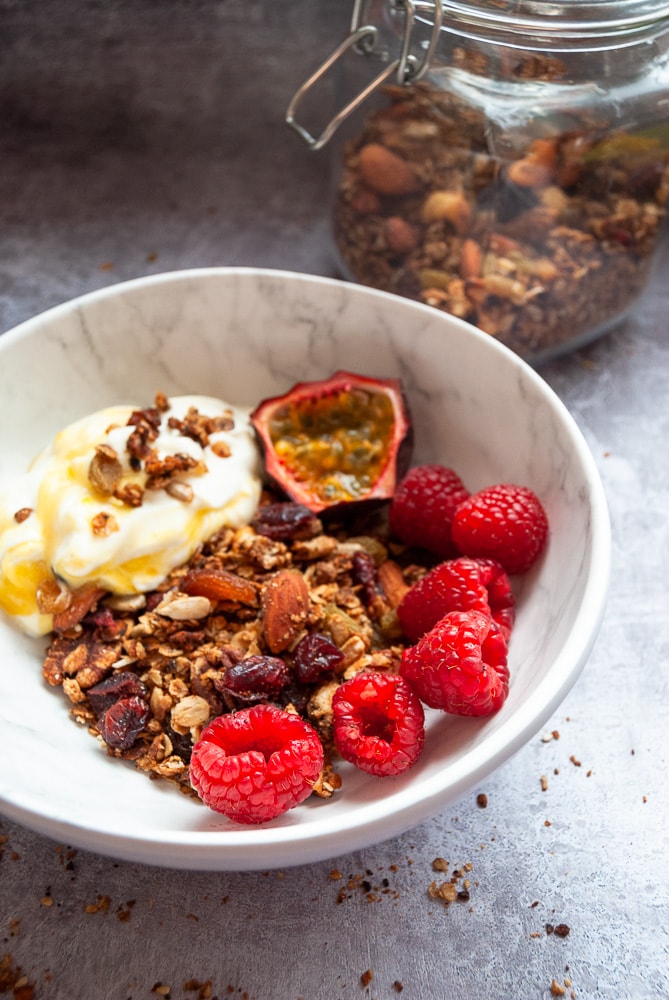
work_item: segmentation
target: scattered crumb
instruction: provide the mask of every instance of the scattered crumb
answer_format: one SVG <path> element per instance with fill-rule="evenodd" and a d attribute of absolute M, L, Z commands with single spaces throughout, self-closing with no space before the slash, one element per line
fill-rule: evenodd
<path fill-rule="evenodd" d="M 466 877 L 466 873 L 471 871 L 472 867 L 471 862 L 467 862 L 462 868 L 454 868 L 450 880 L 441 882 L 433 880 L 428 887 L 427 893 L 430 898 L 442 901 L 447 908 L 453 901 L 465 902 L 470 900 L 471 881 Z M 450 864 L 442 858 L 436 858 L 432 864 L 434 870 L 446 872 Z"/>
<path fill-rule="evenodd" d="M 541 790 L 545 792 L 548 788 L 548 779 L 546 775 L 541 775 L 540 780 Z"/>
<path fill-rule="evenodd" d="M 566 989 L 562 986 L 554 979 L 553 979 L 551 983 L 550 989 L 552 996 L 564 996 L 566 993 Z"/>
<path fill-rule="evenodd" d="M 369 985 L 373 979 L 373 971 L 370 969 L 368 969 L 361 975 L 360 980 L 361 986 L 365 987 Z"/>
<path fill-rule="evenodd" d="M 338 869 L 334 869 L 330 872 L 328 877 L 332 880 L 341 880 L 343 876 L 341 872 Z"/>
<path fill-rule="evenodd" d="M 192 992 L 197 993 L 196 1000 L 212 1000 L 212 987 L 211 980 L 209 980 L 202 982 L 194 978 L 185 981 L 182 989 L 186 992 Z"/>
<path fill-rule="evenodd" d="M 398 993 L 402 992 L 404 987 L 403 986 L 402 982 L 398 980 L 395 980 L 393 984 L 393 989 Z"/>
<path fill-rule="evenodd" d="M 135 904 L 135 900 L 128 900 L 125 905 L 121 904 L 117 909 L 116 913 L 117 919 L 121 922 L 127 922 L 130 920 L 132 909 Z"/>
<path fill-rule="evenodd" d="M 487 807 L 488 803 L 488 796 L 484 793 L 479 793 L 476 798 L 476 803 L 478 807 L 483 809 Z"/>
<path fill-rule="evenodd" d="M 108 911 L 111 901 L 109 896 L 103 895 L 98 895 L 96 904 L 88 904 L 85 908 L 85 912 L 88 914 L 95 914 L 101 912 L 105 913 Z"/>
<path fill-rule="evenodd" d="M 0 993 L 11 993 L 13 1000 L 33 1000 L 34 996 L 35 985 L 29 981 L 28 977 L 19 966 L 15 966 L 11 955 L 5 954 L 0 959 Z"/>
<path fill-rule="evenodd" d="M 400 895 L 399 891 L 392 887 L 388 878 L 384 876 L 379 880 L 372 881 L 375 873 L 367 868 L 364 873 L 349 876 L 339 890 L 335 902 L 339 904 L 350 898 L 359 891 L 363 894 L 368 903 L 379 902 L 384 898 L 390 897 L 394 900 L 399 899 Z M 390 866 L 390 870 L 397 870 L 397 866 Z M 329 878 L 333 878 L 334 874 L 330 873 Z M 343 878 L 340 872 L 338 878 Z"/>
<path fill-rule="evenodd" d="M 581 767 L 582 765 L 581 761 L 578 760 L 575 756 L 576 755 L 571 755 L 570 758 L 569 758 L 573 765 L 577 767 Z"/>
<path fill-rule="evenodd" d="M 47 907 L 51 907 L 54 901 L 51 895 L 44 895 L 40 900 L 40 905 Z"/>
<path fill-rule="evenodd" d="M 546 819 L 544 822 L 544 826 L 546 827 L 550 827 L 552 825 L 550 820 Z"/>

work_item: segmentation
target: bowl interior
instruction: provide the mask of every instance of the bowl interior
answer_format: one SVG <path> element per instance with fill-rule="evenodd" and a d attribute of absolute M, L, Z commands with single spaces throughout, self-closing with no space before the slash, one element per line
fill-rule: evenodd
<path fill-rule="evenodd" d="M 0 486 L 24 469 L 34 454 L 65 424 L 102 406 L 123 402 L 147 405 L 157 392 L 214 394 L 232 403 L 253 405 L 301 380 L 321 378 L 339 368 L 403 380 L 416 426 L 415 462 L 438 461 L 456 468 L 470 490 L 499 481 L 514 481 L 534 488 L 545 504 L 551 527 L 549 545 L 539 564 L 517 585 L 518 617 L 510 648 L 511 691 L 503 710 L 489 720 L 458 719 L 431 712 L 425 752 L 418 765 L 401 778 L 377 780 L 344 768 L 344 790 L 330 801 L 311 801 L 259 829 L 240 828 L 175 792 L 106 757 L 99 745 L 70 721 L 63 693 L 45 687 L 39 669 L 44 642 L 29 640 L 0 618 L 0 729 L 12 761 L 0 774 L 0 803 L 7 814 L 41 831 L 79 845 L 130 859 L 196 868 L 262 868 L 321 859 L 397 834 L 438 811 L 517 750 L 549 717 L 576 679 L 593 644 L 603 613 L 609 574 L 609 524 L 601 482 L 585 442 L 567 411 L 539 376 L 513 354 L 464 323 L 405 300 L 333 280 L 252 269 L 206 269 L 142 279 L 97 292 L 43 314 L 0 337 Z"/>

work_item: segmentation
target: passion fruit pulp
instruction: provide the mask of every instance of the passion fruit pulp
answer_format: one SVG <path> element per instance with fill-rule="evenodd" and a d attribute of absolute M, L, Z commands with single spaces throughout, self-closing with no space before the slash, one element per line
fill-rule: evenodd
<path fill-rule="evenodd" d="M 392 498 L 397 483 L 409 467 L 413 441 L 411 417 L 399 379 L 377 379 L 345 371 L 339 371 L 324 380 L 296 383 L 287 393 L 262 401 L 250 417 L 262 447 L 267 475 L 273 484 L 295 501 L 318 513 L 343 505 Z"/>

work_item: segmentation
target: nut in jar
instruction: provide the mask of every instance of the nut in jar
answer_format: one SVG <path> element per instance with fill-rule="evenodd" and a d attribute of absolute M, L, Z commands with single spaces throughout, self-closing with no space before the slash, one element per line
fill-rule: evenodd
<path fill-rule="evenodd" d="M 573 12 L 588 5 L 543 4 L 570 20 L 558 42 L 537 15 L 529 37 L 527 16 L 521 17 L 523 36 L 514 20 L 522 2 L 506 18 L 488 23 L 486 38 L 466 30 L 472 9 L 507 8 L 506 1 L 447 5 L 464 10 L 458 23 L 439 22 L 439 45 L 420 79 L 385 80 L 377 90 L 378 105 L 367 113 L 341 148 L 333 215 L 334 238 L 342 273 L 358 282 L 415 299 L 468 321 L 536 364 L 597 337 L 625 316 L 649 281 L 662 233 L 669 193 L 669 89 L 669 5 L 657 3 L 643 23 L 621 27 L 617 2 L 608 3 L 599 24 L 581 23 Z"/>

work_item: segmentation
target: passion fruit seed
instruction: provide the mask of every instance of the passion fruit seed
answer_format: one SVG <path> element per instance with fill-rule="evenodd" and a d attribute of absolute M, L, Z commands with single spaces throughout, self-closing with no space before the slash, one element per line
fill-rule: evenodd
<path fill-rule="evenodd" d="M 319 382 L 297 383 L 287 394 L 262 402 L 250 417 L 263 445 L 267 473 L 283 491 L 315 513 L 339 505 L 370 499 L 383 499 L 391 496 L 398 477 L 409 463 L 406 444 L 410 443 L 410 419 L 399 381 L 374 379 L 347 372 L 337 372 L 330 378 Z"/>

